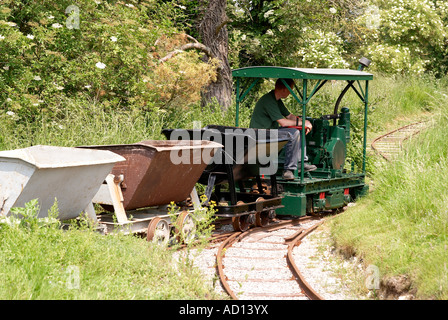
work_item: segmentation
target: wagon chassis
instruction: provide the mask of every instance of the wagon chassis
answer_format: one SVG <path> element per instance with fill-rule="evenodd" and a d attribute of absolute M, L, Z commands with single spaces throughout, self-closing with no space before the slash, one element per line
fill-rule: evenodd
<path fill-rule="evenodd" d="M 180 152 L 193 157 L 203 151 L 208 151 L 210 156 L 222 145 L 208 141 L 195 143 L 180 141 L 146 140 L 134 144 L 90 146 L 84 146 L 79 148 L 106 150 L 112 151 L 122 156 L 124 161 L 114 166 L 112 170 L 100 186 L 91 203 L 88 212 L 95 212 L 93 204 L 97 204 L 110 213 L 102 213 L 95 219 L 105 233 L 135 233 L 146 234 L 147 240 L 165 244 L 173 240 L 191 241 L 195 235 L 196 224 L 194 212 L 205 209 L 201 205 L 194 185 L 209 161 L 204 158 L 192 163 L 175 163 L 171 160 Z M 191 200 L 192 205 L 185 206 L 188 196 Z M 176 205 L 172 208 L 168 208 L 171 203 Z M 182 184 L 178 184 L 178 180 L 182 180 Z"/>
<path fill-rule="evenodd" d="M 277 188 L 277 180 L 275 175 L 270 176 L 270 182 L 273 187 L 272 192 L 266 193 L 263 187 L 263 181 L 259 175 L 255 175 L 256 192 L 246 192 L 247 189 L 244 185 L 244 181 L 235 181 L 233 170 L 233 165 L 226 165 L 226 172 L 214 172 L 209 174 L 205 195 L 207 199 L 216 200 L 217 202 L 216 210 L 217 210 L 216 216 L 221 217 L 234 217 L 274 210 L 283 207 L 281 204 L 281 196 L 278 195 Z M 225 175 L 228 180 L 228 191 L 222 191 L 222 185 L 220 184 L 214 185 L 215 179 L 219 175 Z M 219 199 L 226 199 L 231 204 L 220 205 Z M 213 193 L 213 187 L 215 188 Z"/>
<path fill-rule="evenodd" d="M 110 173 L 92 200 L 91 206 L 93 211 L 93 203 L 113 207 L 113 213 L 104 213 L 97 216 L 96 221 L 99 225 L 104 226 L 102 232 L 106 234 L 112 234 L 118 232 L 126 234 L 137 233 L 146 234 L 147 240 L 165 244 L 169 242 L 174 228 L 179 229 L 185 239 L 190 240 L 194 232 L 194 221 L 192 213 L 202 209 L 195 187 L 191 190 L 190 197 L 194 208 L 188 207 L 172 215 L 168 214 L 168 205 L 157 206 L 130 210 L 125 210 L 123 203 L 124 199 L 121 184 L 124 179 L 123 175 L 116 176 Z M 180 221 L 174 226 L 172 219 L 175 215 L 177 220 L 180 216 Z"/>

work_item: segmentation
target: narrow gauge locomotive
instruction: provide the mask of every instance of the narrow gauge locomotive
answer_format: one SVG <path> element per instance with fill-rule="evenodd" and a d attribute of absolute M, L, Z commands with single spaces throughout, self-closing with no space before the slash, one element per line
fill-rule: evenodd
<path fill-rule="evenodd" d="M 309 162 L 317 166 L 317 171 L 304 172 L 304 152 L 301 153 L 300 170 L 294 171 L 295 179 L 286 181 L 281 178 L 283 163 L 282 136 L 276 136 L 276 141 L 280 151 L 276 160 L 278 170 L 269 176 L 260 174 L 263 164 L 259 159 L 249 164 L 247 155 L 250 143 L 245 142 L 241 151 L 243 161 L 238 163 L 235 157 L 225 165 L 209 165 L 201 177 L 200 182 L 207 185 L 206 195 L 218 202 L 217 216 L 232 217 L 235 229 L 244 230 L 254 223 L 263 227 L 273 215 L 273 210 L 278 215 L 301 216 L 342 207 L 369 191 L 365 179 L 369 80 L 373 80 L 373 75 L 362 70 L 371 63 L 367 58 L 361 58 L 358 70 L 340 69 L 321 69 L 262 66 L 249 67 L 233 70 L 232 74 L 236 82 L 236 120 L 235 127 L 227 127 L 216 125 L 209 125 L 199 130 L 200 134 L 195 135 L 196 130 L 187 130 L 191 139 L 215 140 L 217 135 L 223 145 L 225 139 L 236 139 L 247 132 L 247 142 L 254 138 L 256 147 L 260 140 L 258 130 L 243 128 L 238 128 L 240 104 L 259 81 L 266 78 L 283 79 L 294 78 L 297 93 L 284 81 L 285 85 L 301 109 L 301 118 L 311 121 L 313 128 L 305 137 L 305 128 L 300 128 L 302 139 L 302 151 L 306 147 Z M 364 105 L 363 159 L 361 173 L 345 169 L 347 145 L 350 141 L 350 110 L 346 107 L 339 109 L 341 100 L 349 89 L 353 90 Z M 328 81 L 342 81 L 346 83 L 337 100 L 332 113 L 316 118 L 307 117 L 307 104 Z M 166 129 L 162 132 L 170 139 L 179 139 L 179 135 L 174 134 L 178 129 Z M 224 146 L 219 164 L 230 152 Z M 221 184 L 227 185 L 228 191 L 222 192 Z M 241 90 L 241 82 L 246 82 L 247 87 Z M 264 143 L 267 135 L 263 135 Z M 281 197 L 281 205 L 277 199 Z"/>

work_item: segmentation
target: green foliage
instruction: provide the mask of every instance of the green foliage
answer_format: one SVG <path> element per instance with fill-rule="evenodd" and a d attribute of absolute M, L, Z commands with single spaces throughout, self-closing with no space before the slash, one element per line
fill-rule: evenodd
<path fill-rule="evenodd" d="M 350 43 L 354 41 L 353 32 L 357 27 L 353 24 L 354 11 L 352 6 L 345 3 L 335 4 L 335 1 L 320 0 L 317 5 L 315 1 L 302 0 L 283 2 L 285 1 L 266 1 L 262 0 L 252 1 L 241 0 L 228 2 L 229 10 L 229 16 L 232 20 L 230 36 L 232 42 L 230 59 L 235 68 L 250 65 L 277 65 L 311 67 L 343 67 L 347 65 L 345 57 L 345 50 L 349 49 Z"/>
<path fill-rule="evenodd" d="M 67 101 L 72 101 L 76 104 L 86 102 L 100 104 L 107 111 L 114 109 L 127 110 L 136 109 L 151 113 L 155 110 L 174 108 L 186 108 L 199 101 L 200 89 L 216 78 L 216 65 L 202 63 L 197 53 L 179 54 L 162 65 L 158 60 L 169 51 L 174 50 L 183 40 L 177 36 L 178 31 L 171 23 L 177 14 L 172 4 L 148 0 L 137 2 L 77 1 L 76 10 L 66 15 L 66 10 L 72 3 L 68 1 L 42 1 L 36 2 L 7 0 L 0 3 L 0 106 L 4 113 L 14 116 L 14 121 L 26 126 L 36 120 L 65 118 L 67 110 Z M 79 28 L 74 24 L 77 11 L 79 14 Z"/>
<path fill-rule="evenodd" d="M 40 228 L 56 228 L 60 227 L 60 221 L 57 219 L 58 213 L 57 199 L 45 218 L 38 218 L 39 212 L 38 199 L 35 199 L 25 204 L 25 207 L 15 207 L 11 208 L 11 212 L 10 216 L 0 218 L 0 228 L 6 228 L 17 231 L 23 228 L 25 229 L 32 230 Z"/>
<path fill-rule="evenodd" d="M 51 1 L 5 0 L 0 2 L 0 149 L 13 149 L 39 144 L 70 146 L 98 144 L 131 143 L 147 139 L 163 139 L 162 128 L 191 128 L 196 120 L 202 124 L 235 125 L 235 104 L 223 113 L 214 105 L 201 107 L 199 102 L 202 88 L 216 79 L 217 60 L 205 64 L 197 52 L 175 52 L 189 40 L 185 33 L 195 37 L 205 1 L 138 0 L 121 1 L 89 0 L 61 0 Z M 446 103 L 446 74 L 448 7 L 446 1 L 425 0 L 367 1 L 296 0 L 292 1 L 228 0 L 228 6 L 231 68 L 253 65 L 279 65 L 297 67 L 353 68 L 362 54 L 373 60 L 369 70 L 376 74 L 370 88 L 369 129 L 378 133 L 398 117 L 409 117 L 422 111 L 439 112 Z M 170 268 L 172 256 L 136 237 L 104 237 L 77 227 L 63 233 L 56 219 L 57 203 L 47 220 L 35 219 L 39 210 L 35 201 L 13 211 L 14 215 L 0 220 L 0 278 L 0 296 L 6 299 L 138 299 L 202 298 L 210 292 L 195 283 L 199 277 L 189 263 L 182 259 L 177 268 Z M 446 251 L 440 244 L 446 241 L 446 213 L 441 205 L 447 200 L 442 191 L 446 186 L 446 137 L 427 135 L 415 153 L 409 152 L 395 168 L 375 170 L 372 158 L 368 157 L 367 170 L 381 186 L 376 189 L 372 210 L 352 212 L 349 223 L 337 227 L 358 233 L 347 238 L 340 235 L 339 240 L 372 253 L 368 258 L 388 273 L 410 272 L 421 283 L 429 283 L 422 296 L 446 297 L 446 282 L 441 261 L 446 261 Z M 352 129 L 348 160 L 361 164 L 363 105 L 352 91 L 345 96 L 342 105 L 351 109 Z M 342 88 L 340 84 L 328 83 L 310 102 L 310 116 L 329 114 Z M 274 87 L 271 81 L 260 83 L 240 107 L 240 127 L 248 127 L 253 106 L 258 96 Z M 69 289 L 66 284 L 73 270 L 79 270 L 82 290 Z M 77 10 L 65 11 L 71 4 L 79 8 L 79 30 L 75 25 Z M 209 218 L 201 219 L 206 234 L 210 229 Z M 443 78 L 438 81 L 422 73 L 427 71 Z M 296 112 L 297 105 L 289 98 L 286 105 Z M 438 132 L 442 132 L 447 120 L 442 116 Z M 174 52 L 174 56 L 161 64 L 160 59 Z M 428 273 L 419 272 L 421 265 Z"/>
<path fill-rule="evenodd" d="M 429 70 L 439 76 L 446 73 L 448 5 L 446 1 L 401 0 L 387 1 L 379 0 L 357 1 L 329 1 L 323 0 L 315 1 L 305 0 L 287 1 L 266 1 L 262 0 L 252 1 L 241 0 L 228 2 L 229 16 L 232 20 L 230 31 L 231 47 L 230 61 L 233 66 L 238 67 L 250 65 L 277 65 L 311 67 L 340 67 L 344 68 L 353 64 L 363 55 L 373 60 L 370 70 L 384 72 L 391 74 L 401 73 L 420 74 Z"/>
<path fill-rule="evenodd" d="M 439 75 L 446 74 L 446 54 L 448 48 L 446 44 L 448 29 L 447 25 L 448 13 L 448 7 L 446 1 L 434 1 L 406 0 L 394 1 L 372 0 L 368 9 L 359 19 L 359 23 L 366 26 L 366 31 L 363 36 L 364 40 L 361 50 L 373 58 L 372 69 L 390 73 L 403 73 L 420 74 L 426 71 L 432 71 Z"/>
<path fill-rule="evenodd" d="M 97 233 L 90 227 L 72 224 L 68 230 L 62 230 L 59 224 L 49 220 L 35 218 L 39 210 L 35 200 L 14 211 L 21 217 L 13 216 L 0 219 L 0 262 L 2 267 L 0 271 L 0 298 L 7 300 L 70 300 L 79 299 L 104 300 L 133 299 L 137 300 L 150 299 L 209 299 L 218 298 L 210 288 L 203 284 L 201 272 L 184 261 L 173 262 L 172 252 L 136 236 L 119 234 L 107 236 Z M 58 212 L 55 206 L 53 213 Z"/>

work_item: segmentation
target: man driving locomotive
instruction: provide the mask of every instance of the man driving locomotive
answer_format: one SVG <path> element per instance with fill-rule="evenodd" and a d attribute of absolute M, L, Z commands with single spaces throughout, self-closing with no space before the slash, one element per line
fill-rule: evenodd
<path fill-rule="evenodd" d="M 288 111 L 282 100 L 288 97 L 290 92 L 281 79 L 278 79 L 275 84 L 275 88 L 261 97 L 256 104 L 250 122 L 250 128 L 267 129 L 276 129 L 288 132 L 290 137 L 289 141 L 285 147 L 284 171 L 281 177 L 286 180 L 294 180 L 294 170 L 299 169 L 298 162 L 301 157 L 301 132 L 296 128 L 302 126 L 302 118 L 296 116 Z M 315 165 L 304 163 L 304 171 L 311 171 L 317 168 Z M 311 121 L 305 120 L 305 129 L 306 135 L 312 128 Z M 293 79 L 283 79 L 292 90 L 294 86 Z M 305 153 L 304 160 L 307 161 L 306 148 Z"/>

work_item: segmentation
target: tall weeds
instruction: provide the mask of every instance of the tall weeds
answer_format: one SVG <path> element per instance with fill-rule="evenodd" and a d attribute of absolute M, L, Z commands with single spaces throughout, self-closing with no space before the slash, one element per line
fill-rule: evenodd
<path fill-rule="evenodd" d="M 448 134 L 445 129 L 448 125 L 447 109 L 439 108 L 441 114 L 432 122 L 433 126 L 408 141 L 402 154 L 396 161 L 378 166 L 372 176 L 374 187 L 370 195 L 351 210 L 332 223 L 335 239 L 340 247 L 350 248 L 363 258 L 366 264 L 377 265 L 383 277 L 392 277 L 404 274 L 412 280 L 412 289 L 419 298 L 448 299 L 447 263 L 448 259 L 448 184 Z"/>

